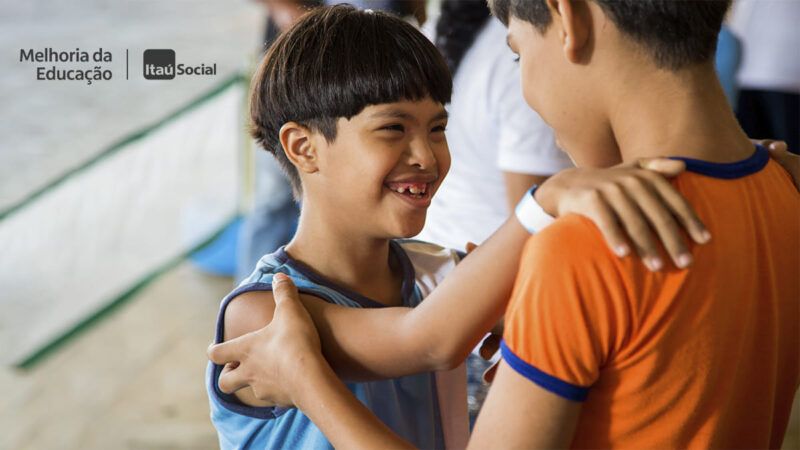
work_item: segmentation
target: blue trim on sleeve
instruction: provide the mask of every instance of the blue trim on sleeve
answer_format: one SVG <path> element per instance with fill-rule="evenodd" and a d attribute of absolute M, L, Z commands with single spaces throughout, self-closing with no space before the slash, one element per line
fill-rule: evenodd
<path fill-rule="evenodd" d="M 764 147 L 756 144 L 754 153 L 749 157 L 743 160 L 729 163 L 718 163 L 683 157 L 673 157 L 670 159 L 680 160 L 685 162 L 687 170 L 693 172 L 715 178 L 726 179 L 736 179 L 756 173 L 763 169 L 767 164 L 770 158 L 769 153 Z"/>
<path fill-rule="evenodd" d="M 512 368 L 523 376 L 541 387 L 566 399 L 578 402 L 582 402 L 586 400 L 590 388 L 576 385 L 567 382 L 546 373 L 527 363 L 520 358 L 509 348 L 504 339 L 501 343 L 501 354 L 504 361 Z"/>
<path fill-rule="evenodd" d="M 211 378 L 210 383 L 214 397 L 221 406 L 235 413 L 259 419 L 275 419 L 293 408 L 280 407 L 276 406 L 264 407 L 252 406 L 242 403 L 235 395 L 222 392 L 219 387 L 218 382 L 224 366 L 211 363 L 212 369 L 209 374 Z M 239 295 L 249 292 L 256 292 L 261 291 L 272 292 L 272 283 L 257 282 L 243 285 L 234 290 L 223 299 L 217 319 L 214 343 L 218 344 L 223 342 L 224 330 L 224 319 L 226 310 L 231 301 Z M 298 292 L 314 296 L 330 303 L 335 303 L 330 299 L 325 297 L 322 292 L 315 292 L 299 287 Z M 268 274 L 269 282 L 275 274 Z"/>

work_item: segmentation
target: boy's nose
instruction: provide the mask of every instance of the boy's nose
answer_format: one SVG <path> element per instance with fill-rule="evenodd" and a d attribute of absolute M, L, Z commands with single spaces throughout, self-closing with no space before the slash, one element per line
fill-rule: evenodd
<path fill-rule="evenodd" d="M 436 157 L 430 145 L 426 142 L 419 140 L 415 140 L 410 143 L 409 153 L 409 164 L 413 166 L 417 166 L 423 169 L 427 169 L 436 167 L 437 163 Z"/>

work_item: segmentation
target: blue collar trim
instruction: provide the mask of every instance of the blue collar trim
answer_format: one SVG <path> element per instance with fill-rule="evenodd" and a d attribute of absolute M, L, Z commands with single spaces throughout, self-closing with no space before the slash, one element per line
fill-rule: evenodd
<path fill-rule="evenodd" d="M 366 308 L 382 308 L 387 306 L 354 291 L 339 285 L 320 274 L 310 267 L 292 258 L 285 250 L 285 246 L 281 246 L 275 253 L 277 261 L 282 264 L 287 264 L 314 283 L 337 291 Z M 403 302 L 403 306 L 413 306 L 413 301 L 415 293 L 415 284 L 416 276 L 414 268 L 408 256 L 402 246 L 394 240 L 389 240 L 390 254 L 399 262 L 403 279 L 401 287 L 401 295 Z"/>
<path fill-rule="evenodd" d="M 717 163 L 696 159 L 681 157 L 673 157 L 670 159 L 685 161 L 687 170 L 693 172 L 710 177 L 724 179 L 734 179 L 744 177 L 758 172 L 766 166 L 770 158 L 769 153 L 764 147 L 756 144 L 754 153 L 749 157 L 743 160 L 729 163 Z"/>

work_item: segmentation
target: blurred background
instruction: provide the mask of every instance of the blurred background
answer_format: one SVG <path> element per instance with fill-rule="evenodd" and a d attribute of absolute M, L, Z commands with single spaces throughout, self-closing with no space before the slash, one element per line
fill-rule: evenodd
<path fill-rule="evenodd" d="M 0 307 L 0 449 L 217 449 L 216 435 L 210 421 L 202 377 L 219 301 L 231 288 L 233 280 L 223 267 L 201 268 L 188 257 L 231 225 L 242 209 L 250 148 L 243 120 L 246 76 L 259 57 L 266 20 L 265 6 L 249 0 L 121 1 L 79 0 L 70 2 L 38 1 L 0 3 L 0 42 L 4 61 L 0 95 Z M 177 76 L 171 80 L 148 80 L 143 77 L 143 52 L 147 49 L 174 49 L 177 64 L 216 66 L 215 76 Z M 44 51 L 48 48 L 60 51 L 109 51 L 111 62 L 20 62 L 20 50 Z M 92 69 L 97 65 L 112 71 L 112 79 L 91 82 L 36 79 L 36 66 Z"/>
<path fill-rule="evenodd" d="M 219 301 L 261 256 L 290 239 L 297 215 L 287 184 L 267 153 L 254 147 L 246 132 L 246 98 L 249 79 L 268 42 L 318 1 L 178 0 L 68 1 L 0 2 L 0 47 L 5 63 L 0 82 L 0 384 L 0 449 L 217 449 L 216 433 L 210 423 L 203 377 Z M 798 51 L 799 0 L 738 0 L 720 39 L 717 67 L 733 107 L 749 113 L 739 118 L 751 137 L 785 139 L 797 153 L 800 58 Z M 357 6 L 391 10 L 418 26 L 446 52 L 457 79 L 453 102 L 472 103 L 466 80 L 472 47 L 489 38 L 485 6 L 467 7 L 457 0 L 353 1 Z M 216 74 L 153 80 L 143 78 L 143 52 L 148 49 L 173 49 L 177 64 L 216 66 Z M 21 62 L 21 51 L 45 52 L 49 48 L 58 51 L 110 52 L 111 62 Z M 114 74 L 108 81 L 37 80 L 37 67 L 94 69 L 98 65 Z M 454 165 L 448 181 L 455 192 L 460 174 L 467 178 L 469 157 L 453 147 Z M 457 242 L 482 241 L 481 231 L 444 228 L 441 235 L 457 236 Z M 784 448 L 800 448 L 797 402 Z M 469 394 L 471 411 L 476 414 L 486 390 L 474 381 Z M 486 198 L 487 205 L 504 204 L 514 189 L 509 185 Z M 545 177 L 557 170 L 554 165 L 532 167 L 526 176 Z M 455 126 L 447 130 L 450 142 L 471 141 Z M 464 26 L 437 26 L 441 13 Z M 498 162 L 497 180 L 509 180 L 507 170 Z M 431 223 L 448 215 L 432 209 Z M 506 51 L 505 42 L 496 42 L 497 52 Z M 503 219 L 507 210 L 492 212 Z"/>

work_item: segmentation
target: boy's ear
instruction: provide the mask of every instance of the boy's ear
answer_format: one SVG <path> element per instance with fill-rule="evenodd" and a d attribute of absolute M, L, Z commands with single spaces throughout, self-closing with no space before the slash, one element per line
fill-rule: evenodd
<path fill-rule="evenodd" d="M 300 171 L 306 173 L 313 173 L 318 171 L 318 167 L 317 150 L 314 145 L 312 137 L 313 132 L 307 127 L 295 122 L 287 122 L 279 129 L 279 139 L 284 152 L 289 161 Z"/>
<path fill-rule="evenodd" d="M 580 63 L 586 59 L 587 55 L 591 22 L 591 18 L 587 3 L 586 1 L 563 0 L 547 0 L 548 7 L 550 11 L 558 31 L 564 53 L 568 60 L 573 63 Z"/>

